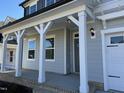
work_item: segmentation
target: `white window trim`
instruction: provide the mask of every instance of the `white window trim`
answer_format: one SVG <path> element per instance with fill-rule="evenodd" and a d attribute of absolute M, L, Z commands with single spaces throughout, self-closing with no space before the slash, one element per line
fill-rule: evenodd
<path fill-rule="evenodd" d="M 27 53 L 28 51 L 27 56 L 27 60 L 30 61 L 35 61 L 36 59 L 36 48 L 33 50 L 35 50 L 35 54 L 34 59 L 30 59 L 28 58 L 29 54 L 29 49 L 30 51 L 29 46 L 29 42 L 31 41 L 35 41 L 35 45 L 36 43 L 36 38 L 30 38 L 32 39 L 28 39 L 28 46 Z"/>
<path fill-rule="evenodd" d="M 45 61 L 50 62 L 55 62 L 55 35 L 50 35 L 46 36 L 46 39 L 53 38 L 54 38 L 54 48 L 45 48 L 45 53 L 46 51 L 46 49 L 54 49 L 54 59 L 46 59 L 46 53 L 45 56 Z"/>
<path fill-rule="evenodd" d="M 75 49 L 74 41 L 75 39 L 79 39 L 79 37 L 75 37 L 76 34 L 79 34 L 78 30 L 77 32 L 74 32 L 73 35 L 73 72 L 76 73 L 78 72 L 76 72 L 75 63 L 76 65 L 75 58 L 75 50 L 74 47 Z"/>
<path fill-rule="evenodd" d="M 47 4 L 47 0 L 45 0 L 45 7 L 49 6 Z M 54 3 L 56 3 L 56 0 L 54 0 Z"/>
<path fill-rule="evenodd" d="M 36 5 L 36 10 L 34 11 L 37 11 L 37 3 L 34 3 L 30 5 L 29 8 L 29 14 L 33 14 L 31 12 L 31 7 L 35 5 Z"/>

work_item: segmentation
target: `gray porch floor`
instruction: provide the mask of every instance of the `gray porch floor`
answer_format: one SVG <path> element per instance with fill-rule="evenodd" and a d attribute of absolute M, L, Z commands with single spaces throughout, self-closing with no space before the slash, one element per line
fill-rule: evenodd
<path fill-rule="evenodd" d="M 79 89 L 79 84 L 80 86 L 79 79 L 79 75 L 73 74 L 66 75 L 58 74 L 54 73 L 46 72 L 46 80 L 45 84 L 51 86 L 57 87 L 70 90 L 74 90 L 78 91 Z M 20 77 L 25 78 L 32 80 L 36 82 L 38 82 L 38 71 L 30 70 L 23 70 L 22 75 L 22 76 Z"/>
<path fill-rule="evenodd" d="M 38 71 L 30 70 L 23 70 L 22 72 L 22 76 L 18 78 L 15 77 L 15 73 L 14 72 L 8 73 L 10 74 L 4 73 L 6 74 L 0 73 L 0 80 L 5 81 L 6 81 L 19 84 L 21 85 L 25 85 L 25 86 L 33 88 L 34 92 L 35 91 L 34 93 L 42 93 L 40 92 L 45 93 L 79 93 L 79 86 L 80 84 L 79 75 L 75 74 L 71 74 L 67 75 L 58 74 L 54 73 L 46 72 L 46 82 L 43 84 L 38 84 Z M 89 83 L 90 87 L 90 92 L 88 93 L 121 93 L 119 92 L 103 92 L 102 90 L 100 91 L 96 91 L 96 87 L 93 82 L 92 84 L 91 82 Z"/>

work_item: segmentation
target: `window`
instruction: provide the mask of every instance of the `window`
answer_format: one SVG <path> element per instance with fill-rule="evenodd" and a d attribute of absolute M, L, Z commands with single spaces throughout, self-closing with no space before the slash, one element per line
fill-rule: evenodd
<path fill-rule="evenodd" d="M 55 53 L 54 55 L 55 47 L 55 43 L 54 45 L 55 42 L 54 37 L 50 37 L 52 38 L 47 38 L 46 41 L 46 60 L 54 60 L 54 57 Z"/>
<path fill-rule="evenodd" d="M 13 51 L 8 52 L 10 53 L 10 62 L 13 62 Z"/>
<path fill-rule="evenodd" d="M 77 38 L 79 37 L 79 34 L 75 34 L 74 37 Z"/>
<path fill-rule="evenodd" d="M 30 40 L 28 42 L 28 59 L 35 59 L 35 55 L 36 47 L 36 40 L 34 39 Z"/>
<path fill-rule="evenodd" d="M 116 37 L 111 37 L 111 44 L 124 43 L 124 37 L 122 36 L 114 36 Z"/>
<path fill-rule="evenodd" d="M 55 3 L 55 0 L 46 0 L 46 6 L 47 6 L 51 5 Z"/>
<path fill-rule="evenodd" d="M 37 7 L 36 3 L 35 5 L 30 6 L 30 13 L 28 14 L 31 14 L 35 12 L 36 12 L 37 8 Z"/>

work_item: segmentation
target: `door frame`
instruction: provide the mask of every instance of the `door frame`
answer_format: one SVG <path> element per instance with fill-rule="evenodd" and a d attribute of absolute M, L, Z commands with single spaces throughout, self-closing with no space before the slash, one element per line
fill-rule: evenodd
<path fill-rule="evenodd" d="M 102 44 L 102 55 L 103 67 L 103 71 L 104 85 L 104 90 L 107 91 L 109 90 L 109 85 L 108 87 L 109 84 L 108 80 L 107 76 L 108 78 L 107 73 L 107 68 L 106 55 L 106 35 L 111 34 L 123 32 L 122 33 L 124 32 L 124 27 L 119 27 L 117 28 L 113 28 L 101 30 L 101 34 Z"/>
<path fill-rule="evenodd" d="M 74 42 L 75 44 L 75 39 L 79 39 L 79 35 L 78 37 L 75 37 L 76 34 L 79 34 L 79 32 L 74 32 L 73 35 L 73 72 L 78 74 L 80 72 L 76 72 L 75 69 L 75 63 L 76 65 L 75 58 L 75 45 Z"/>

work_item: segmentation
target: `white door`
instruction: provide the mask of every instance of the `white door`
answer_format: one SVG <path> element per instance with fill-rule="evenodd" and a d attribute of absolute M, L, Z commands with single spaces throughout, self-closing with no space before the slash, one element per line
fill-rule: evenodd
<path fill-rule="evenodd" d="M 8 52 L 8 61 L 7 66 L 11 68 L 14 68 L 15 62 L 15 50 L 13 49 L 9 49 Z"/>
<path fill-rule="evenodd" d="M 109 89 L 117 90 L 122 91 L 124 91 L 124 34 L 122 33 L 117 33 L 119 34 L 115 34 L 107 35 L 106 38 L 106 59 L 107 69 L 108 85 Z"/>

